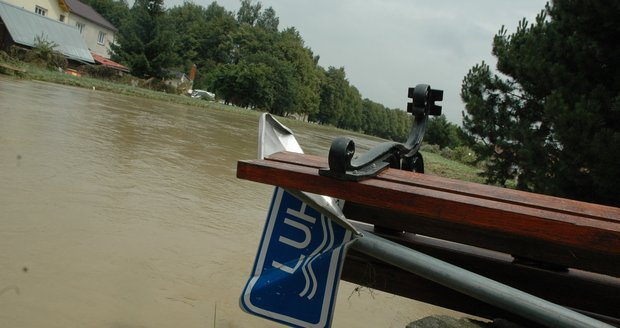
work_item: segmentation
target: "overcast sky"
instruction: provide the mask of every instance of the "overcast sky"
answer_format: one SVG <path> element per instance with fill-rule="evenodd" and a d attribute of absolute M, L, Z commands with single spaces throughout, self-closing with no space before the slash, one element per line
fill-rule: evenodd
<path fill-rule="evenodd" d="M 494 67 L 496 62 L 491 54 L 491 40 L 503 24 L 510 32 L 514 32 L 520 20 L 525 17 L 531 22 L 544 7 L 546 0 L 475 0 L 463 1 L 431 0 L 261 0 L 263 8 L 273 7 L 280 21 L 280 29 L 293 26 L 298 30 L 309 48 L 320 57 L 319 64 L 326 68 L 330 66 L 339 67 L 344 66 L 349 82 L 358 88 L 363 98 L 367 98 L 391 108 L 405 109 L 407 101 L 407 88 L 422 83 L 430 84 L 432 88 L 444 90 L 443 112 L 451 122 L 461 124 L 464 105 L 460 98 L 460 89 L 463 78 L 472 66 L 484 60 Z M 240 0 L 218 0 L 217 3 L 228 10 L 236 12 L 240 5 Z M 170 7 L 182 4 L 184 0 L 165 0 L 165 6 Z M 213 0 L 192 0 L 197 4 L 207 7 Z"/>

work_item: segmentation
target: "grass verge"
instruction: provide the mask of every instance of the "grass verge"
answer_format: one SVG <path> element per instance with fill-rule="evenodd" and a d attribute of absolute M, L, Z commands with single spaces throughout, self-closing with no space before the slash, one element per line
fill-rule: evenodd
<path fill-rule="evenodd" d="M 425 173 L 444 177 L 467 181 L 479 183 L 484 183 L 484 178 L 478 175 L 483 171 L 475 167 L 452 160 L 447 159 L 438 154 L 425 152 L 422 152 L 425 166 Z"/>

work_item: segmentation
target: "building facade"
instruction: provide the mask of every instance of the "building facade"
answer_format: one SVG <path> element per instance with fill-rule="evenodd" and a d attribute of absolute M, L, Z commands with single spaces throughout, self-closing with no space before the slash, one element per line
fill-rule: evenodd
<path fill-rule="evenodd" d="M 5 2 L 13 5 L 52 19 L 61 21 L 65 23 L 70 13 L 68 8 L 63 1 L 55 0 L 1 0 Z"/>
<path fill-rule="evenodd" d="M 82 3 L 78 0 L 0 0 L 35 13 L 64 23 L 68 25 L 73 26 L 80 32 L 90 51 L 109 60 L 111 53 L 110 46 L 114 41 L 114 37 L 117 29 L 91 7 Z"/>
<path fill-rule="evenodd" d="M 71 14 L 67 20 L 70 25 L 76 26 L 84 38 L 89 49 L 96 54 L 105 58 L 109 59 L 111 53 L 110 46 L 114 41 L 114 36 L 118 29 L 104 18 L 91 7 L 82 3 L 78 0 L 58 0 L 67 4 L 70 10 Z"/>
<path fill-rule="evenodd" d="M 58 20 L 48 18 L 27 9 L 9 4 L 0 0 L 0 50 L 7 51 L 37 47 L 39 40 L 49 42 L 54 45 L 54 49 L 62 54 L 71 61 L 82 63 L 90 63 L 94 64 L 95 62 L 84 40 L 76 28 Z M 19 47 L 12 50 L 13 46 Z"/>

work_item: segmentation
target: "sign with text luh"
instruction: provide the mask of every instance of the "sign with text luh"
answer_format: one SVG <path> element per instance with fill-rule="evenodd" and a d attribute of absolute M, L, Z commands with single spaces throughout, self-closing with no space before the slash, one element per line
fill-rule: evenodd
<path fill-rule="evenodd" d="M 304 327 L 325 327 L 330 325 L 342 265 L 345 255 L 345 246 L 351 239 L 351 232 L 333 222 L 282 188 L 276 187 L 252 272 L 241 297 L 241 307 L 247 312 L 293 326 Z"/>

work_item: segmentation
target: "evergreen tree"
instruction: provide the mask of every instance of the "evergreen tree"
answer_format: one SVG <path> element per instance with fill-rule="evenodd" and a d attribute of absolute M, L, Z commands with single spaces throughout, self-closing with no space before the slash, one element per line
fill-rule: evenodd
<path fill-rule="evenodd" d="M 493 53 L 498 59 L 497 69 L 505 76 L 494 75 L 485 63 L 474 66 L 464 78 L 461 95 L 466 105 L 463 126 L 468 135 L 476 139 L 476 151 L 490 162 L 485 175 L 490 182 L 504 184 L 509 179 L 516 178 L 519 189 L 620 206 L 620 176 L 617 169 L 620 158 L 620 70 L 620 46 L 617 41 L 620 37 L 620 25 L 616 22 L 620 12 L 620 2 L 556 0 L 541 13 L 533 24 L 521 21 L 515 33 L 509 35 L 503 27 L 495 37 L 493 43 Z"/>
<path fill-rule="evenodd" d="M 126 0 L 82 0 L 80 1 L 92 7 L 92 8 L 105 18 L 117 28 L 119 28 L 124 20 L 128 17 L 129 13 L 129 6 Z"/>
<path fill-rule="evenodd" d="M 443 114 L 436 117 L 430 117 L 427 123 L 426 129 L 424 137 L 424 141 L 430 144 L 435 144 L 442 148 L 447 147 L 453 148 L 461 145 L 463 142 L 460 138 L 460 128 L 456 125 L 447 121 L 446 117 Z"/>
<path fill-rule="evenodd" d="M 139 76 L 162 77 L 166 76 L 166 69 L 174 65 L 178 59 L 176 55 L 176 35 L 170 24 L 163 5 L 163 0 L 135 0 L 133 7 L 129 10 L 129 15 L 123 23 L 116 36 L 116 44 L 110 45 L 114 52 L 113 59 L 125 64 L 129 67 L 133 75 Z"/>

